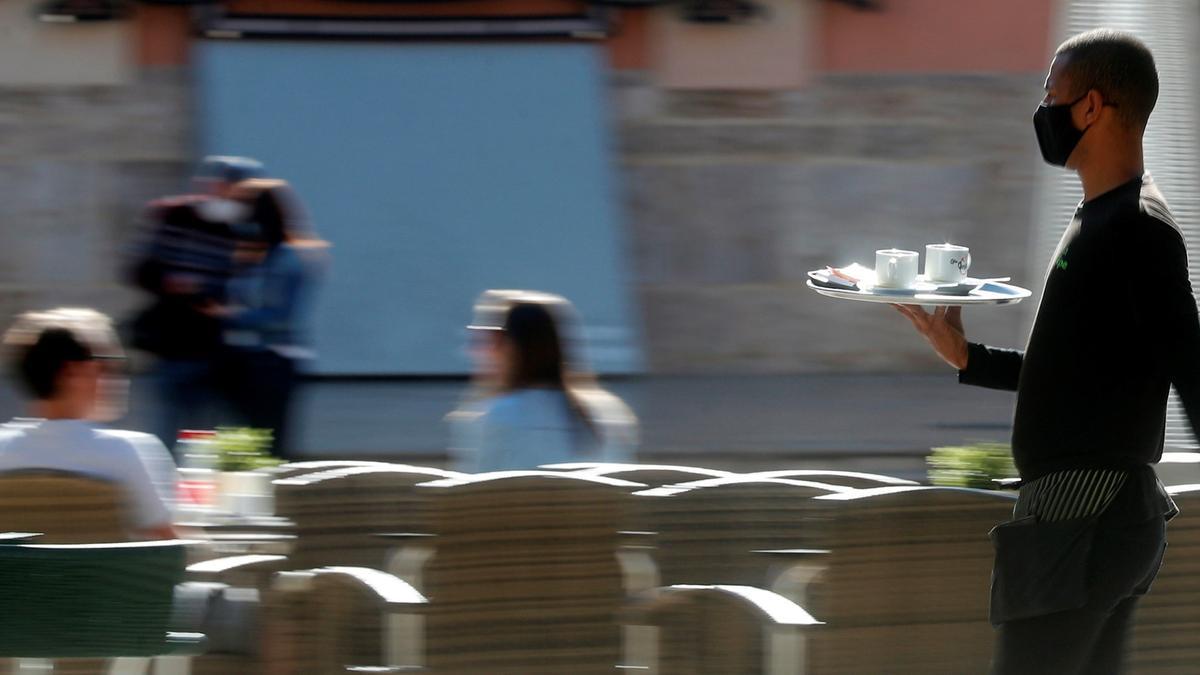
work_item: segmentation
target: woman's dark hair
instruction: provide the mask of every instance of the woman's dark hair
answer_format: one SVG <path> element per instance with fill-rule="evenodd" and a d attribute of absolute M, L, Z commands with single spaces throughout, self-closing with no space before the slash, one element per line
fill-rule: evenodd
<path fill-rule="evenodd" d="M 598 435 L 594 422 L 573 386 L 563 336 L 562 318 L 550 302 L 521 300 L 513 303 L 508 310 L 503 326 L 503 334 L 513 348 L 508 371 L 502 375 L 501 389 L 509 391 L 533 387 L 547 387 L 563 390 L 570 406 L 594 436 Z"/>
<path fill-rule="evenodd" d="M 288 239 L 287 215 L 276 189 L 263 189 L 254 200 L 251 219 L 259 226 L 259 235 L 264 243 L 269 247 L 275 247 Z"/>
<path fill-rule="evenodd" d="M 511 306 L 504 321 L 503 332 L 513 346 L 512 365 L 504 384 L 511 389 L 539 386 L 565 387 L 565 362 L 561 338 L 557 322 L 548 307 L 540 303 L 518 302 Z"/>
<path fill-rule="evenodd" d="M 250 206 L 250 221 L 258 226 L 257 240 L 272 249 L 285 242 L 312 247 L 322 247 L 328 244 L 316 236 L 303 206 L 292 187 L 284 181 L 273 179 L 253 179 L 238 185 L 245 191 L 243 198 Z"/>

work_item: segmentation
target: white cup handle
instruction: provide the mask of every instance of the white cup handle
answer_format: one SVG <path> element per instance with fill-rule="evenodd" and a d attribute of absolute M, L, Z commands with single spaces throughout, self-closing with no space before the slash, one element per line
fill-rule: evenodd
<path fill-rule="evenodd" d="M 894 282 L 898 275 L 898 257 L 890 257 L 888 260 L 888 272 L 887 276 L 890 283 Z"/>
<path fill-rule="evenodd" d="M 966 255 L 964 266 L 960 268 L 961 273 L 965 276 L 970 267 L 972 259 L 969 251 Z"/>

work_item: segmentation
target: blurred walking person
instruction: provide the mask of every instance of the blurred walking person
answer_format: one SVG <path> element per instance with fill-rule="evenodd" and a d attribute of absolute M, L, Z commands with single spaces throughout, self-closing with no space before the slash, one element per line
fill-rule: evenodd
<path fill-rule="evenodd" d="M 226 385 L 239 422 L 255 428 L 270 429 L 273 435 L 272 453 L 285 460 L 293 457 L 290 416 L 296 383 L 302 363 L 314 356 L 305 326 L 315 290 L 329 263 L 329 244 L 316 236 L 293 189 L 283 180 L 253 179 L 236 185 L 231 195 L 248 209 L 246 224 L 255 234 L 240 245 L 237 271 L 229 282 L 227 303 L 210 305 L 205 311 L 222 322 L 225 350 Z"/>
<path fill-rule="evenodd" d="M 475 319 L 468 329 L 471 336 L 470 350 L 475 366 L 471 391 L 460 408 L 448 416 L 452 436 L 451 451 L 456 469 L 467 472 L 530 469 L 546 464 L 579 461 L 630 462 L 637 445 L 637 421 L 631 410 L 617 397 L 601 388 L 582 361 L 573 307 L 561 296 L 535 292 L 494 290 L 483 293 L 475 307 Z"/>
<path fill-rule="evenodd" d="M 154 200 L 146 210 L 146 231 L 130 262 L 128 274 L 132 282 L 152 295 L 151 303 L 137 315 L 132 324 L 132 346 L 157 356 L 155 376 L 159 402 L 159 418 L 154 431 L 161 441 L 171 447 L 180 428 L 212 428 L 218 422 L 219 396 L 217 366 L 222 344 L 222 323 L 206 312 L 207 306 L 225 301 L 226 289 L 233 272 L 233 257 L 238 237 L 237 225 L 248 218 L 249 207 L 231 197 L 234 185 L 266 173 L 261 163 L 245 157 L 212 156 L 204 159 L 194 180 L 197 193 Z"/>

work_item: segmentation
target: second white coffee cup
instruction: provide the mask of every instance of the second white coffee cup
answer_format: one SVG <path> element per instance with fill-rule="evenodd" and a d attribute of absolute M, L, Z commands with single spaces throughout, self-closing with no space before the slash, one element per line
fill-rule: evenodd
<path fill-rule="evenodd" d="M 957 283 L 966 278 L 971 261 L 971 256 L 967 247 L 947 243 L 945 244 L 930 244 L 926 246 L 925 277 L 929 282 Z"/>
<path fill-rule="evenodd" d="M 919 258 L 918 252 L 891 248 L 876 251 L 876 286 L 884 288 L 899 289 L 908 289 L 915 286 L 918 274 Z"/>

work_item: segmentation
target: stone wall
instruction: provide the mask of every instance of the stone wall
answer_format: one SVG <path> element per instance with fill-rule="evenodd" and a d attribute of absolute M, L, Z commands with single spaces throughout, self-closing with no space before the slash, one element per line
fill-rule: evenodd
<path fill-rule="evenodd" d="M 118 272 L 120 258 L 133 236 L 140 207 L 150 198 L 180 190 L 191 158 L 192 120 L 190 87 L 186 74 L 175 69 L 143 72 L 133 83 L 111 86 L 0 87 L 0 317 L 6 322 L 16 311 L 60 305 L 87 305 L 122 318 L 141 302 L 136 294 L 121 283 Z"/>
<path fill-rule="evenodd" d="M 655 372 L 919 371 L 944 369 L 904 318 L 887 306 L 836 302 L 805 289 L 805 271 L 828 264 L 873 263 L 873 250 L 894 245 L 923 251 L 924 244 L 949 240 L 972 247 L 975 274 L 1013 276 L 1016 283 L 1035 287 L 1029 256 L 1037 150 L 1030 120 L 1040 92 L 1039 75 L 1021 76 L 841 76 L 824 78 L 803 91 L 783 93 L 664 92 L 633 76 L 619 79 L 614 89 L 629 237 L 651 368 Z M 968 335 L 998 344 L 1021 343 L 1034 303 L 977 309 L 965 313 Z"/>

